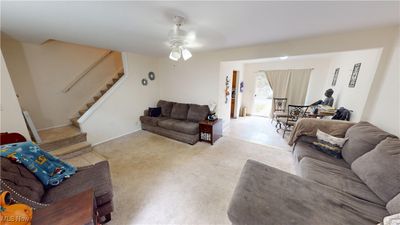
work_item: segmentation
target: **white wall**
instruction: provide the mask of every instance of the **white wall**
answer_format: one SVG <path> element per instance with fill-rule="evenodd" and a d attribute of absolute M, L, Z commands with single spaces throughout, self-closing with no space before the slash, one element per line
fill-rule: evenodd
<path fill-rule="evenodd" d="M 331 88 L 335 91 L 334 95 L 335 101 L 334 106 L 337 108 L 344 107 L 353 111 L 351 115 L 351 120 L 356 122 L 360 121 L 364 110 L 371 87 L 377 68 L 381 54 L 382 49 L 370 49 L 366 50 L 337 53 L 332 59 L 329 69 L 329 76 L 324 86 L 324 90 Z M 361 63 L 361 65 L 357 81 L 355 87 L 353 88 L 348 87 L 353 68 L 355 63 Z M 331 85 L 335 68 L 340 68 L 336 85 L 332 87 Z"/>
<path fill-rule="evenodd" d="M 30 140 L 30 135 L 24 120 L 23 116 L 13 85 L 11 81 L 10 76 L 3 57 L 3 53 L 1 51 L 1 91 L 0 89 L 1 95 L 0 112 L 1 122 L 0 124 L 1 132 L 10 132 L 8 133 L 16 132 L 22 134 L 26 139 Z"/>
<path fill-rule="evenodd" d="M 385 71 L 392 52 L 394 42 L 400 26 L 391 26 L 382 28 L 343 33 L 295 40 L 241 48 L 228 49 L 210 52 L 195 52 L 190 60 L 177 63 L 173 62 L 166 56 L 159 59 L 159 68 L 161 80 L 160 93 L 161 98 L 178 101 L 193 102 L 206 104 L 211 101 L 219 102 L 220 103 L 224 101 L 224 85 L 217 84 L 224 79 L 226 75 L 219 67 L 220 62 L 252 59 L 277 57 L 285 55 L 293 56 L 345 51 L 378 48 L 383 48 L 382 55 L 382 59 L 379 63 L 377 74 L 374 83 L 380 83 L 386 77 Z M 382 100 L 376 99 L 369 96 L 365 105 L 371 105 Z M 390 110 L 395 106 L 386 102 L 384 105 L 386 109 Z M 391 127 L 391 122 L 387 121 L 382 128 L 385 129 Z M 218 112 L 220 116 L 226 114 L 219 105 Z M 376 118 L 368 118 L 372 121 Z M 385 85 L 380 88 L 385 89 Z"/>
<path fill-rule="evenodd" d="M 398 34 L 395 46 L 388 58 L 389 58 L 387 65 L 381 66 L 380 72 L 377 73 L 372 85 L 368 100 L 369 104 L 366 105 L 362 119 L 370 122 L 400 137 L 400 65 L 400 35 Z"/>
<path fill-rule="evenodd" d="M 42 129 L 70 124 L 70 119 L 77 116 L 77 112 L 85 107 L 100 90 L 105 87 L 106 83 L 111 81 L 113 76 L 118 69 L 122 68 L 122 60 L 119 52 L 115 52 L 95 67 L 73 87 L 68 93 L 62 92 L 73 80 L 93 63 L 99 59 L 108 50 L 79 45 L 57 41 L 50 41 L 40 45 L 33 44 L 16 41 L 6 35 L 2 35 L 1 43 L 5 60 L 7 65 L 16 91 L 19 96 L 21 107 L 29 112 L 35 125 L 38 129 Z"/>
<path fill-rule="evenodd" d="M 219 98 L 218 96 L 217 108 L 218 116 L 223 119 L 224 128 L 229 125 L 231 106 L 232 83 L 232 74 L 234 70 L 237 71 L 239 83 L 243 80 L 243 76 L 244 72 L 243 63 L 239 62 L 220 62 L 220 74 L 224 74 L 224 76 L 219 77 L 223 80 L 218 81 L 219 86 L 218 89 L 225 90 L 226 86 L 226 75 L 229 79 L 229 94 L 227 102 L 225 100 L 225 91 L 218 92 Z M 237 87 L 237 102 L 239 107 L 236 108 L 235 116 L 238 116 L 242 99 L 243 94 L 239 92 L 239 87 Z"/>
<path fill-rule="evenodd" d="M 126 77 L 121 82 L 120 86 L 116 87 L 113 93 L 106 95 L 100 106 L 84 121 L 80 124 L 82 132 L 87 132 L 88 140 L 91 144 L 98 144 L 117 137 L 139 130 L 140 126 L 139 118 L 148 107 L 155 106 L 159 98 L 159 85 L 160 81 L 156 67 L 156 61 L 152 58 L 145 56 L 129 53 L 122 53 Z M 154 81 L 148 80 L 148 73 L 151 71 L 155 72 L 156 78 Z M 142 86 L 141 81 L 145 77 L 148 81 L 148 86 Z"/>

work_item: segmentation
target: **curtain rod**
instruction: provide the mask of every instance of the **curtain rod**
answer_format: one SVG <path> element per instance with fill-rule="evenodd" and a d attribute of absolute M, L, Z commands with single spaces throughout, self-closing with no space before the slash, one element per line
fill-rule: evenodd
<path fill-rule="evenodd" d="M 253 73 L 263 72 L 270 71 L 274 71 L 272 70 L 259 70 Z M 315 69 L 313 68 L 307 68 L 313 70 Z M 293 69 L 286 69 L 289 70 L 295 70 Z"/>

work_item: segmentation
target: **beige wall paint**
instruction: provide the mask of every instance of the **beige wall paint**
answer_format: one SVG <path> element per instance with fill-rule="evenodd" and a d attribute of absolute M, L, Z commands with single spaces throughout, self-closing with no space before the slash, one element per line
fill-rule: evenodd
<path fill-rule="evenodd" d="M 1 132 L 10 132 L 8 133 L 16 132 L 22 134 L 26 139 L 30 140 L 29 132 L 25 123 L 21 109 L 12 83 L 10 77 L 8 70 L 3 57 L 3 53 L 1 51 L 1 91 L 0 89 L 1 95 L 0 112 L 1 122 L 0 124 Z"/>
<path fill-rule="evenodd" d="M 160 83 L 160 97 L 170 100 L 201 103 L 216 102 L 220 103 L 224 101 L 224 85 L 218 84 L 225 79 L 226 74 L 219 68 L 220 62 L 239 60 L 277 57 L 285 55 L 293 56 L 324 53 L 367 49 L 376 48 L 383 48 L 382 53 L 382 57 L 379 63 L 374 83 L 381 83 L 386 76 L 384 72 L 392 54 L 394 42 L 399 29 L 398 26 L 387 27 L 344 33 L 316 37 L 255 46 L 200 53 L 194 53 L 192 58 L 185 62 L 174 62 L 169 60 L 167 56 L 159 59 Z M 365 105 L 374 105 L 381 100 L 373 97 L 370 94 Z M 381 124 L 386 124 L 381 128 L 386 129 L 391 127 L 392 121 L 387 119 Z M 224 108 L 218 105 L 218 115 L 225 115 Z M 393 109 L 394 105 L 385 102 L 385 108 L 389 110 Z M 368 119 L 375 122 L 374 118 L 369 117 Z M 385 89 L 384 85 L 381 88 Z"/>
<path fill-rule="evenodd" d="M 397 40 L 394 48 L 390 55 L 387 59 L 381 59 L 381 67 L 376 75 L 372 85 L 368 100 L 362 119 L 369 121 L 386 130 L 389 132 L 396 134 L 400 137 L 400 65 L 400 36 L 398 32 L 397 36 Z"/>
<path fill-rule="evenodd" d="M 123 53 L 124 68 L 126 77 L 121 83 L 102 103 L 88 118 L 80 124 L 82 131 L 87 132 L 88 136 L 88 141 L 93 144 L 98 144 L 103 142 L 141 129 L 139 118 L 148 107 L 155 106 L 159 98 L 159 84 L 160 82 L 154 58 L 130 53 Z M 155 72 L 156 78 L 154 81 L 150 81 L 147 74 L 151 71 Z M 147 86 L 143 86 L 140 81 L 144 78 L 148 79 L 148 84 Z"/>
<path fill-rule="evenodd" d="M 233 71 L 237 71 L 238 77 L 238 82 L 243 81 L 244 67 L 242 62 L 221 62 L 220 65 L 220 74 L 225 75 L 220 77 L 222 79 L 218 83 L 219 89 L 224 90 L 218 93 L 219 95 L 217 105 L 217 110 L 219 118 L 223 118 L 223 122 L 225 129 L 229 125 L 231 106 L 232 81 L 232 75 Z M 237 92 L 237 102 L 238 107 L 236 107 L 236 111 L 234 113 L 235 116 L 238 116 L 241 104 L 243 97 L 243 93 Z M 227 75 L 229 80 L 229 94 L 228 99 L 226 103 L 225 98 L 226 79 Z M 211 99 L 209 104 L 214 102 Z"/>
<path fill-rule="evenodd" d="M 33 121 L 38 129 L 42 129 L 69 124 L 71 118 L 75 117 L 77 112 L 85 106 L 91 99 L 107 82 L 111 81 L 112 77 L 117 70 L 122 67 L 122 63 L 120 53 L 116 52 L 109 56 L 92 70 L 82 79 L 67 93 L 62 92 L 65 87 L 90 65 L 101 57 L 108 50 L 56 41 L 50 41 L 40 45 L 19 42 L 3 34 L 1 43 L 5 59 L 22 108 L 30 113 Z"/>
<path fill-rule="evenodd" d="M 332 88 L 335 92 L 333 97 L 335 98 L 334 106 L 337 108 L 344 107 L 353 111 L 351 115 L 351 121 L 357 122 L 361 120 L 370 90 L 372 82 L 374 79 L 381 54 L 382 49 L 369 49 L 359 51 L 343 52 L 335 55 L 332 59 L 329 69 L 329 76 L 326 81 L 324 89 Z M 356 63 L 361 63 L 361 65 L 357 81 L 355 87 L 353 88 L 348 87 L 353 68 Z M 340 68 L 340 70 L 336 86 L 332 87 L 331 85 L 335 68 Z"/>

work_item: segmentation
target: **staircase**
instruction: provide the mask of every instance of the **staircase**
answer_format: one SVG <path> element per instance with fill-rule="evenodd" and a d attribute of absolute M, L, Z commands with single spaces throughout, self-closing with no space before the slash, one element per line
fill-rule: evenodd
<path fill-rule="evenodd" d="M 88 111 L 102 96 L 122 78 L 124 74 L 123 72 L 119 72 L 110 82 L 106 84 L 104 88 L 95 96 L 94 96 L 92 101 L 88 103 L 78 112 L 78 116 L 72 119 L 71 120 L 72 124 L 71 125 L 55 128 L 39 131 L 39 135 L 43 141 L 38 145 L 51 154 L 58 157 L 63 160 L 72 158 L 92 151 L 92 147 L 90 143 L 87 142 L 87 137 L 86 133 L 81 132 L 79 124 L 78 119 Z"/>
<path fill-rule="evenodd" d="M 124 74 L 123 72 L 119 72 L 116 77 L 113 78 L 110 82 L 106 84 L 104 88 L 100 90 L 98 94 L 94 96 L 90 102 L 85 105 L 82 109 L 78 111 L 78 116 L 74 118 L 71 119 L 71 121 L 72 125 L 78 128 L 80 128 L 79 121 L 78 123 L 79 118 L 87 112 L 102 96 L 122 78 Z"/>
<path fill-rule="evenodd" d="M 79 128 L 71 125 L 39 131 L 39 134 L 42 140 L 39 146 L 51 154 L 60 158 L 64 160 L 92 151 L 92 147 L 90 143 L 88 143 L 86 137 L 86 133 L 82 133 Z"/>

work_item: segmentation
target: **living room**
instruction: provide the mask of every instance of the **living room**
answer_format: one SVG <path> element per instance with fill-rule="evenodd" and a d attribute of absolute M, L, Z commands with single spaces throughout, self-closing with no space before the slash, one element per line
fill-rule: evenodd
<path fill-rule="evenodd" d="M 400 16 L 399 1 L 385 2 L 100 2 L 20 2 L 2 1 L 1 49 L 2 53 L 1 132 L 22 134 L 26 143 L 61 159 L 64 166 L 78 170 L 56 186 L 43 189 L 40 178 L 34 183 L 41 191 L 26 191 L 23 181 L 15 183 L 2 176 L 2 190 L 10 191 L 11 197 L 33 209 L 33 224 L 42 224 L 46 221 L 56 224 L 94 224 L 98 223 L 122 224 L 375 224 L 399 218 L 399 167 L 400 103 L 399 84 Z M 272 120 L 273 106 L 254 117 L 256 75 L 260 76 L 271 88 L 270 105 L 273 98 L 286 97 L 289 101 L 283 110 L 286 115 L 290 104 L 305 105 L 314 110 L 313 103 L 324 98 L 324 91 L 333 88 L 334 110 L 344 107 L 352 112 L 347 121 L 331 120 L 331 116 L 313 116 L 306 110 L 302 119 L 290 114 L 281 120 Z M 65 219 L 69 214 L 47 217 L 49 210 L 61 210 L 60 205 L 71 205 L 74 197 L 80 194 L 97 201 L 89 216 L 78 221 Z M 315 143 L 307 137 L 321 135 L 321 131 L 344 141 L 340 147 L 342 155 L 334 155 L 306 147 Z M 290 71 L 306 69 L 309 73 L 295 83 L 292 77 L 285 86 L 273 84 L 273 71 Z M 7 175 L 11 167 L 24 168 L 2 156 L 2 172 Z M 317 175 L 318 170 L 328 173 L 335 171 L 336 176 L 325 178 L 338 181 L 331 183 Z M 384 188 L 370 180 L 374 172 L 381 173 L 380 183 L 394 188 Z M 31 205 L 16 194 L 45 205 Z M 362 168 L 363 164 L 375 165 L 372 172 Z M 359 149 L 356 155 L 349 155 L 349 148 Z M 283 96 L 277 93 L 283 87 L 289 95 Z M 352 183 L 340 176 L 344 175 L 358 182 Z M 389 150 L 391 157 L 377 154 Z M 329 210 L 334 216 L 321 212 L 321 208 Z M 286 118 L 297 117 L 292 125 Z M 386 161 L 381 165 L 370 158 Z M 7 144 L 4 149 L 13 150 Z M 311 200 L 320 199 L 321 204 Z M 272 201 L 277 207 L 269 206 Z"/>

